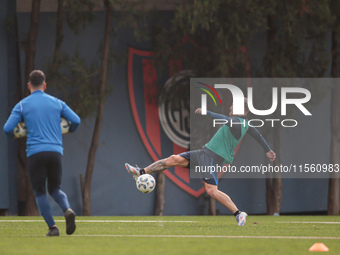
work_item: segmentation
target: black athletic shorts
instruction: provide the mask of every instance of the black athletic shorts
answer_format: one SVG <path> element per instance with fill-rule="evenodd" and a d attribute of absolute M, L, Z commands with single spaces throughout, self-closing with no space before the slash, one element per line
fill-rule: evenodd
<path fill-rule="evenodd" d="M 48 192 L 52 194 L 55 189 L 60 189 L 61 182 L 62 176 L 62 166 L 61 159 L 62 155 L 57 152 L 40 152 L 27 157 L 27 163 L 28 171 L 33 190 L 34 190 L 35 194 L 46 194 L 46 181 L 47 179 Z"/>
<path fill-rule="evenodd" d="M 183 157 L 189 160 L 189 164 L 188 164 L 187 168 L 189 168 L 197 166 L 210 166 L 219 165 L 223 164 L 224 160 L 224 159 L 210 150 L 204 146 L 203 147 L 203 148 L 198 150 L 190 151 L 178 154 L 178 155 Z M 205 182 L 209 184 L 216 185 L 218 185 L 218 177 L 216 173 L 215 172 L 209 173 L 211 172 L 207 172 L 203 173 L 200 173 L 201 179 Z"/>

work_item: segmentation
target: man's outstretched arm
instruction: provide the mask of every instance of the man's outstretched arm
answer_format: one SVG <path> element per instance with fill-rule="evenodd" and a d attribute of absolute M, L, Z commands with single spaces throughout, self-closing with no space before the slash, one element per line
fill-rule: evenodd
<path fill-rule="evenodd" d="M 207 115 L 212 118 L 215 119 L 225 119 L 229 122 L 228 123 L 230 122 L 230 118 L 228 116 L 221 114 L 216 113 L 209 111 L 207 111 Z M 202 114 L 202 112 L 201 108 L 197 108 L 195 111 L 195 113 L 200 114 Z"/>
<path fill-rule="evenodd" d="M 230 127 L 231 132 L 233 136 L 237 139 L 241 136 L 241 129 L 240 125 L 230 125 L 231 121 L 235 121 L 237 124 L 239 121 L 238 119 L 234 120 L 231 118 L 225 115 L 216 113 L 209 111 L 207 111 L 207 115 L 213 119 L 223 119 L 227 120 L 226 126 Z M 195 111 L 196 114 L 201 114 L 202 112 L 201 108 L 197 108 Z M 235 116 L 234 118 L 236 118 Z"/>
<path fill-rule="evenodd" d="M 273 152 L 269 146 L 266 141 L 261 134 L 257 129 L 253 127 L 249 127 L 248 131 L 247 133 L 253 137 L 262 147 L 265 151 L 266 152 L 266 156 L 272 161 L 273 161 L 276 159 L 276 155 L 274 151 Z"/>

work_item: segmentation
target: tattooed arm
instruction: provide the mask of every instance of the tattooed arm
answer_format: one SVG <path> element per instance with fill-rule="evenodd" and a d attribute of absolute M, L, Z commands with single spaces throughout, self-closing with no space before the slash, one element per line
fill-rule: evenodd
<path fill-rule="evenodd" d="M 170 166 L 167 166 L 166 161 L 165 159 L 160 159 L 162 160 L 159 160 L 155 162 L 148 166 L 149 167 L 144 168 L 146 173 L 149 174 L 161 172 L 167 169 Z"/>
<path fill-rule="evenodd" d="M 146 174 L 158 173 L 163 171 L 169 168 L 174 166 L 178 166 L 187 167 L 189 162 L 189 160 L 182 156 L 178 155 L 173 155 L 169 157 L 164 159 L 159 160 L 153 163 L 144 169 Z"/>

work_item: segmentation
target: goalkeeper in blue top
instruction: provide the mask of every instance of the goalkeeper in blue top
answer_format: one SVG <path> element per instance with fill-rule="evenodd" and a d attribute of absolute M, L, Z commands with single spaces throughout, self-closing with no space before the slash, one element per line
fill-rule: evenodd
<path fill-rule="evenodd" d="M 62 174 L 61 156 L 63 155 L 62 134 L 60 123 L 62 117 L 66 119 L 70 122 L 69 132 L 74 132 L 78 127 L 80 123 L 80 117 L 62 101 L 45 93 L 46 86 L 44 73 L 39 70 L 33 70 L 29 76 L 28 88 L 32 94 L 21 100 L 13 109 L 4 127 L 4 132 L 13 138 L 13 131 L 19 122 L 24 121 L 27 128 L 27 147 L 26 151 L 27 157 L 27 167 L 30 179 L 38 207 L 49 228 L 48 236 L 59 236 L 59 231 L 52 216 L 49 203 L 46 197 L 46 179 L 49 193 L 63 210 L 66 221 L 66 234 L 73 234 L 76 228 L 75 221 L 75 214 L 71 208 L 66 194 L 60 189 Z"/>
<path fill-rule="evenodd" d="M 234 116 L 233 113 L 233 105 L 230 109 L 230 117 L 224 115 L 213 113 L 207 110 L 207 114 L 214 119 L 226 119 L 228 122 L 219 129 L 212 138 L 202 149 L 182 153 L 177 155 L 173 155 L 167 158 L 159 160 L 144 168 L 136 168 L 126 163 L 125 166 L 128 172 L 135 178 L 142 174 L 149 174 L 162 171 L 168 168 L 175 166 L 189 167 L 189 165 L 194 166 L 211 166 L 214 164 L 223 164 L 227 163 L 231 164 L 233 162 L 234 150 L 237 145 L 246 133 L 250 134 L 262 146 L 266 153 L 266 155 L 271 161 L 275 161 L 276 155 L 270 148 L 262 136 L 257 129 L 248 125 L 247 114 L 249 110 L 245 99 L 245 114 Z M 218 201 L 233 213 L 239 226 L 243 226 L 246 221 L 247 214 L 238 210 L 238 209 L 228 195 L 218 189 L 218 178 L 214 173 L 210 173 L 203 180 L 205 185 L 206 193 Z M 197 114 L 201 114 L 202 112 L 201 108 L 197 108 L 195 112 Z M 233 126 L 229 124 L 233 122 Z"/>

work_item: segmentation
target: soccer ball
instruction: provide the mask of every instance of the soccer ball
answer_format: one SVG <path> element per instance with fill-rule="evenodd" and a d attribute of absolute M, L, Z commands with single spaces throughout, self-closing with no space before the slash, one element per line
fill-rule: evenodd
<path fill-rule="evenodd" d="M 62 134 L 66 134 L 69 133 L 70 123 L 65 118 L 61 118 L 60 124 L 62 132 Z"/>
<path fill-rule="evenodd" d="M 27 128 L 25 122 L 20 122 L 14 129 L 13 133 L 16 138 L 21 138 L 26 136 L 27 134 Z"/>
<path fill-rule="evenodd" d="M 139 176 L 136 182 L 137 189 L 143 193 L 149 193 L 153 191 L 156 185 L 156 184 L 155 180 L 153 176 L 148 174 L 144 174 L 144 175 Z"/>

